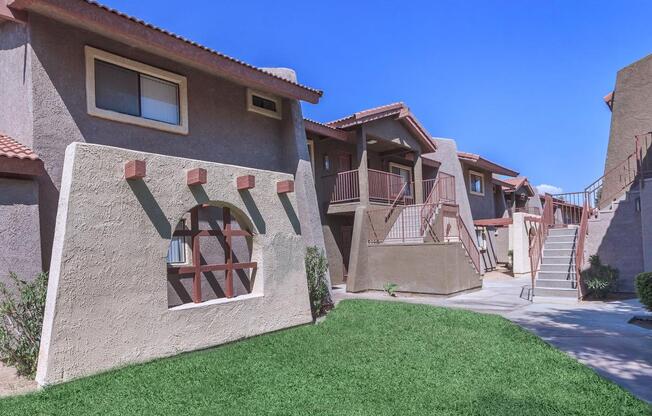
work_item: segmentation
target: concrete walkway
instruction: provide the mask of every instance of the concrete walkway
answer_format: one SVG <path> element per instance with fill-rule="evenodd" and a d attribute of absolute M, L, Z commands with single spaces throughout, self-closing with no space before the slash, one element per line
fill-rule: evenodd
<path fill-rule="evenodd" d="M 496 314 L 504 317 L 532 332 L 550 344 L 570 355 L 645 401 L 652 403 L 652 330 L 627 323 L 633 316 L 647 314 L 641 304 L 635 300 L 603 302 L 581 302 L 540 298 L 534 303 L 524 299 L 530 283 L 530 278 L 514 278 L 495 272 L 486 274 L 481 290 L 452 297 L 403 295 L 393 298 L 381 292 L 368 292 L 357 294 L 346 293 L 343 286 L 334 291 L 335 302 L 345 299 L 367 299 L 390 300 L 466 309 L 478 312 Z"/>

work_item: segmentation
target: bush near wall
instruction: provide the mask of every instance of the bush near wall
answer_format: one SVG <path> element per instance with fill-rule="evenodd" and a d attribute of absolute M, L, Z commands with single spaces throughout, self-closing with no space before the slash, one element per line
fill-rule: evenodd
<path fill-rule="evenodd" d="M 330 296 L 326 279 L 326 275 L 328 268 L 326 257 L 321 249 L 315 246 L 307 247 L 305 259 L 305 264 L 308 283 L 311 310 L 314 320 L 332 307 L 332 303 Z"/>
<path fill-rule="evenodd" d="M 641 273 L 636 277 L 636 287 L 637 293 L 642 304 L 652 311 L 652 272 L 647 272 Z"/>
<path fill-rule="evenodd" d="M 588 294 L 598 299 L 605 299 L 607 295 L 616 289 L 616 285 L 619 274 L 619 270 L 608 265 L 602 264 L 602 263 L 598 255 L 593 255 L 589 257 L 590 267 L 582 272 L 582 280 L 586 286 Z"/>
<path fill-rule="evenodd" d="M 4 284 L 0 282 L 0 361 L 16 368 L 18 375 L 34 378 L 36 372 L 47 289 L 48 273 L 40 273 L 34 281 L 28 282 L 20 279 L 12 272 L 9 277 L 17 289 L 18 297 Z"/>

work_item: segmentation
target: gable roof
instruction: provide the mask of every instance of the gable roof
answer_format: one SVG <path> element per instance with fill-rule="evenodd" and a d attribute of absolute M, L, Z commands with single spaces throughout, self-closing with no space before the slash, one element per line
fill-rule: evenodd
<path fill-rule="evenodd" d="M 509 188 L 503 187 L 505 193 L 518 191 L 521 187 L 525 186 L 530 196 L 535 196 L 537 194 L 534 189 L 531 185 L 526 177 L 520 176 L 521 177 L 511 178 L 503 180 L 511 186 Z"/>
<path fill-rule="evenodd" d="M 337 129 L 346 129 L 385 118 L 392 118 L 401 122 L 404 126 L 420 143 L 425 150 L 423 153 L 436 151 L 436 144 L 431 140 L 431 136 L 405 104 L 400 102 L 389 104 L 360 111 L 339 119 L 324 124 Z"/>
<path fill-rule="evenodd" d="M 219 52 L 131 16 L 91 0 L 0 0 L 0 4 L 6 2 L 6 10 L 0 10 L 0 18 L 12 19 L 9 13 L 16 15 L 32 12 L 44 15 L 71 25 L 89 30 L 156 54 L 189 64 L 235 82 L 290 98 L 317 103 L 323 92 L 292 81 Z"/>
<path fill-rule="evenodd" d="M 514 177 L 518 176 L 519 173 L 488 160 L 476 154 L 458 151 L 458 158 L 462 161 L 471 165 L 497 174 Z"/>
<path fill-rule="evenodd" d="M 38 176 L 42 171 L 43 163 L 40 159 L 37 154 L 33 152 L 30 148 L 20 143 L 8 136 L 0 133 L 0 176 L 5 175 L 34 176 Z"/>

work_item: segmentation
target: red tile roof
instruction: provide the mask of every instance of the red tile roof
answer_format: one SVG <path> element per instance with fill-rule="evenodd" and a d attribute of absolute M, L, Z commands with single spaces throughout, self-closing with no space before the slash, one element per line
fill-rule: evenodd
<path fill-rule="evenodd" d="M 10 137 L 1 133 L 0 134 L 0 157 L 23 159 L 36 160 L 40 160 L 38 156 L 29 148 L 19 143 Z"/>
<path fill-rule="evenodd" d="M 399 102 L 363 110 L 342 118 L 324 124 L 340 129 L 344 129 L 367 123 L 384 118 L 392 117 L 400 121 L 410 133 L 414 135 L 421 143 L 425 151 L 423 153 L 436 151 L 436 145 L 431 136 L 403 102 Z"/>
<path fill-rule="evenodd" d="M 0 176 L 17 177 L 32 177 L 41 175 L 43 171 L 43 163 L 39 157 L 28 147 L 19 143 L 15 140 L 8 136 L 0 133 Z"/>
<path fill-rule="evenodd" d="M 461 160 L 470 164 L 497 174 L 514 177 L 518 175 L 518 172 L 509 169 L 482 157 L 479 155 L 471 153 L 458 151 L 458 158 Z"/>
<path fill-rule="evenodd" d="M 510 187 L 503 187 L 505 192 L 512 192 L 517 190 L 523 186 L 526 186 L 526 188 L 529 192 L 531 196 L 535 196 L 537 193 L 528 181 L 527 177 L 523 176 L 519 177 L 504 179 L 504 182 L 510 183 Z"/>
<path fill-rule="evenodd" d="M 236 67 L 226 67 L 222 66 L 218 69 L 225 71 L 231 78 L 246 79 L 252 79 L 256 76 L 266 78 L 270 81 L 268 87 L 274 92 L 274 85 L 287 84 L 304 91 L 303 96 L 297 98 L 316 103 L 323 94 L 322 91 L 297 83 L 214 50 L 176 34 L 92 0 L 86 0 L 63 2 L 54 2 L 46 0 L 7 0 L 7 6 L 14 10 L 23 12 L 32 10 L 49 13 L 62 12 L 70 19 L 81 22 L 83 20 L 91 24 L 109 24 L 104 20 L 97 17 L 97 13 L 116 16 L 136 24 L 142 29 L 157 33 L 182 42 L 188 47 L 207 52 L 215 57 L 232 64 L 236 64 Z M 150 34 L 141 31 L 138 35 L 147 42 L 155 43 Z M 83 5 L 92 6 L 93 10 L 83 9 Z M 113 27 L 117 33 L 118 28 Z M 171 47 L 168 52 L 173 52 Z"/>

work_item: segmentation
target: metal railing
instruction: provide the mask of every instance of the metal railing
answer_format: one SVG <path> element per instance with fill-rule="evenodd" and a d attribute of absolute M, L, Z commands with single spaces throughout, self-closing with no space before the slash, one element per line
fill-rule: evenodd
<path fill-rule="evenodd" d="M 584 296 L 584 292 L 581 272 L 584 262 L 584 249 L 586 237 L 588 233 L 588 226 L 589 212 L 588 199 L 585 199 L 585 201 L 579 226 L 577 237 L 577 241 L 575 249 L 575 268 L 576 282 L 578 290 L 578 298 L 581 300 Z"/>
<path fill-rule="evenodd" d="M 459 239 L 466 250 L 478 274 L 482 274 L 481 267 L 480 256 L 480 252 L 478 248 L 474 242 L 475 236 L 471 235 L 464 222 L 458 213 L 456 217 L 457 221 L 457 227 Z"/>
<path fill-rule="evenodd" d="M 372 169 L 368 169 L 369 197 L 370 201 L 385 203 L 390 203 L 396 199 L 401 193 L 407 181 L 402 176 L 388 172 L 381 171 Z M 415 198 L 411 184 L 404 190 L 402 198 L 406 199 L 407 204 Z"/>
<path fill-rule="evenodd" d="M 534 289 L 536 274 L 539 268 L 545 242 L 547 238 L 549 230 L 554 225 L 554 212 L 553 199 L 551 195 L 547 194 L 546 193 L 544 203 L 543 212 L 540 217 L 525 217 L 526 227 L 528 230 L 535 226 L 535 232 L 529 243 L 529 252 L 531 272 L 531 288 Z"/>
<path fill-rule="evenodd" d="M 422 229 L 425 229 L 426 225 L 430 224 L 432 216 L 439 204 L 443 203 L 456 204 L 455 183 L 455 177 L 444 172 L 440 172 L 432 185 L 428 194 L 424 194 L 426 197 L 421 212 L 421 216 L 423 219 Z"/>
<path fill-rule="evenodd" d="M 359 173 L 357 169 L 353 170 L 336 173 L 331 198 L 331 203 L 342 202 L 349 202 L 359 200 L 360 196 L 359 179 Z"/>
<path fill-rule="evenodd" d="M 427 204 L 418 204 L 414 205 L 392 207 L 371 209 L 367 210 L 367 214 L 369 222 L 369 228 L 368 241 L 370 244 L 393 243 L 423 243 L 427 232 L 435 241 L 436 238 L 430 225 L 423 226 L 423 219 L 420 214 L 423 208 Z"/>

